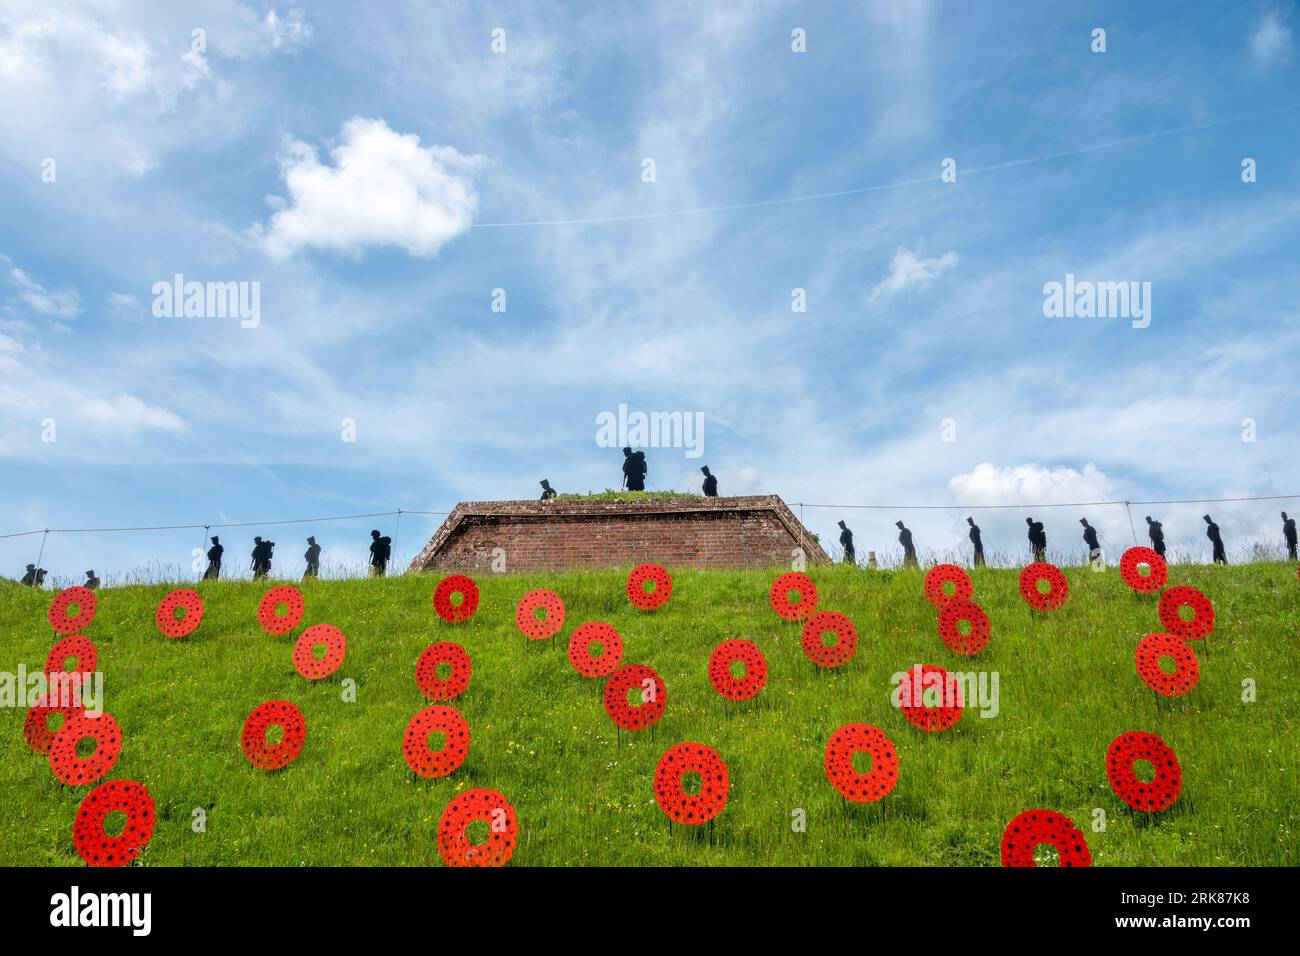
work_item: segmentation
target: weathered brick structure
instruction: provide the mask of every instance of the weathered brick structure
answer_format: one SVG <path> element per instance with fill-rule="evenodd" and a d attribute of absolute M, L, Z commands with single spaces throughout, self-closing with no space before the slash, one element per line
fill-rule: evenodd
<path fill-rule="evenodd" d="M 471 571 L 492 569 L 493 560 L 503 548 L 506 571 L 519 571 L 617 567 L 652 561 L 671 567 L 721 568 L 789 565 L 795 548 L 802 547 L 809 563 L 830 561 L 827 555 L 778 496 L 771 495 L 711 498 L 662 498 L 631 501 L 587 499 L 554 499 L 547 501 L 460 502 L 410 566 L 411 571 L 441 570 Z"/>

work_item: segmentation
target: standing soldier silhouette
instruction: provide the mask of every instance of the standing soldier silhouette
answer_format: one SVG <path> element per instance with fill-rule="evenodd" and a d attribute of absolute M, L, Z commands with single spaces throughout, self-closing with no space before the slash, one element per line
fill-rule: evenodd
<path fill-rule="evenodd" d="M 303 579 L 313 579 L 318 577 L 321 551 L 321 547 L 313 536 L 309 536 L 307 540 L 308 548 L 304 554 L 304 558 L 306 563 L 306 568 Z"/>
<path fill-rule="evenodd" d="M 206 553 L 208 565 L 203 576 L 203 580 L 215 580 L 219 578 L 224 548 L 220 543 L 218 536 L 212 536 L 210 540 L 213 546 Z"/>
<path fill-rule="evenodd" d="M 1047 540 L 1043 523 L 1035 521 L 1031 518 L 1027 517 L 1028 532 L 1027 536 L 1030 544 L 1034 562 L 1045 562 Z"/>
<path fill-rule="evenodd" d="M 33 587 L 36 585 L 37 574 L 35 565 L 30 563 L 26 565 L 26 572 L 21 579 L 20 583 L 24 586 Z"/>
<path fill-rule="evenodd" d="M 917 557 L 913 543 L 912 533 L 905 526 L 901 520 L 896 522 L 896 526 L 901 530 L 898 539 L 904 550 L 903 567 L 918 567 Z"/>
<path fill-rule="evenodd" d="M 1288 553 L 1289 560 L 1293 561 L 1297 560 L 1297 528 L 1296 519 L 1287 517 L 1286 512 L 1282 512 L 1284 538 Z"/>
<path fill-rule="evenodd" d="M 1153 520 L 1150 516 L 1146 516 L 1145 519 L 1148 525 L 1148 533 L 1152 548 L 1159 556 L 1164 557 L 1166 552 L 1163 530 L 1161 522 Z"/>
<path fill-rule="evenodd" d="M 255 536 L 255 546 L 252 553 L 253 567 L 253 575 L 255 579 L 266 579 L 271 572 L 272 554 L 275 543 Z"/>
<path fill-rule="evenodd" d="M 1086 518 L 1081 518 L 1080 522 L 1083 526 L 1083 538 L 1089 550 L 1088 557 L 1089 564 L 1095 565 L 1100 558 L 1102 554 L 1098 539 L 1098 533 L 1095 527 L 1091 526 Z"/>
<path fill-rule="evenodd" d="M 543 489 L 539 499 L 543 501 L 552 499 L 557 497 L 557 492 L 549 485 L 549 479 L 542 479 L 539 484 Z"/>
<path fill-rule="evenodd" d="M 704 466 L 700 469 L 705 476 L 703 483 L 703 492 L 706 497 L 718 497 L 718 485 L 717 478 L 711 474 L 708 466 Z"/>
<path fill-rule="evenodd" d="M 1203 516 L 1203 520 L 1207 523 L 1207 536 L 1213 544 L 1213 563 L 1227 565 L 1226 551 L 1221 536 L 1219 526 L 1214 522 L 1209 514 Z"/>
<path fill-rule="evenodd" d="M 969 528 L 969 537 L 974 549 L 974 557 L 973 562 L 975 567 L 980 567 L 985 565 L 985 560 L 982 542 L 982 537 L 980 528 L 974 523 L 973 518 L 968 516 L 967 521 Z"/>
<path fill-rule="evenodd" d="M 853 540 L 853 535 L 852 530 L 848 529 L 844 521 L 840 520 L 838 524 L 841 529 L 839 540 L 844 552 L 843 563 L 856 564 L 856 557 Z"/>
<path fill-rule="evenodd" d="M 624 447 L 623 451 L 625 458 L 623 465 L 623 487 L 628 490 L 637 491 L 644 491 L 644 479 L 646 471 L 644 464 L 644 455 L 638 452 L 634 454 L 631 447 Z"/>
<path fill-rule="evenodd" d="M 387 536 L 381 536 L 379 530 L 372 530 L 371 534 L 372 540 L 370 547 L 370 577 L 384 577 L 391 552 L 391 538 Z"/>
<path fill-rule="evenodd" d="M 90 590 L 95 590 L 99 588 L 100 582 L 93 569 L 84 572 L 86 576 L 86 580 L 83 586 Z"/>

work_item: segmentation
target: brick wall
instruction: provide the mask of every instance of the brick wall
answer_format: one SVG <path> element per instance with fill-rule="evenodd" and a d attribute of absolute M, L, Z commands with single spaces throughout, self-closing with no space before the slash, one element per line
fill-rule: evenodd
<path fill-rule="evenodd" d="M 810 563 L 830 560 L 778 496 L 746 496 L 714 499 L 668 498 L 633 501 L 574 500 L 481 502 L 460 502 L 411 565 L 412 571 L 490 571 L 496 548 L 504 549 L 507 571 L 552 570 L 616 567 L 651 561 L 674 567 L 715 568 L 788 565 L 800 540 Z"/>

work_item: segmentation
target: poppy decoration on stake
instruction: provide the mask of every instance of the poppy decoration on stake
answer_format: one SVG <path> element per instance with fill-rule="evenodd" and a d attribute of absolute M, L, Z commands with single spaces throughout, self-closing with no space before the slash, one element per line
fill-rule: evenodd
<path fill-rule="evenodd" d="M 965 570 L 958 565 L 950 564 L 939 564 L 926 571 L 924 582 L 925 595 L 930 604 L 937 609 L 941 609 L 946 602 L 955 599 L 969 600 L 973 596 L 974 590 L 973 582 Z M 951 584 L 953 589 L 950 594 L 945 587 Z"/>
<path fill-rule="evenodd" d="M 1054 565 L 1046 562 L 1034 562 L 1022 569 L 1019 581 L 1019 587 L 1023 598 L 1030 607 L 1039 611 L 1055 610 L 1062 606 L 1068 598 L 1068 583 L 1062 571 Z M 1050 589 L 1044 593 L 1039 587 L 1040 582 L 1046 581 Z"/>
<path fill-rule="evenodd" d="M 918 665 L 904 674 L 896 692 L 895 703 L 907 720 L 919 729 L 928 732 L 936 732 L 946 730 L 956 724 L 962 715 L 964 703 L 961 685 L 944 668 L 934 665 Z"/>
<path fill-rule="evenodd" d="M 201 596 L 195 591 L 190 589 L 177 589 L 165 596 L 156 609 L 155 622 L 158 629 L 165 637 L 176 639 L 192 634 L 200 625 L 204 611 L 204 603 Z M 178 609 L 184 612 L 181 616 L 177 616 Z"/>
<path fill-rule="evenodd" d="M 64 589 L 58 593 L 52 602 L 48 611 L 49 623 L 58 634 L 72 635 L 85 630 L 93 620 L 97 609 L 97 600 L 93 591 L 82 586 L 75 586 Z M 69 611 L 74 605 L 77 609 L 76 615 L 70 615 Z"/>
<path fill-rule="evenodd" d="M 810 616 L 803 626 L 801 643 L 805 654 L 813 663 L 825 668 L 841 667 L 854 656 L 857 646 L 857 632 L 853 623 L 846 615 L 833 611 L 819 611 Z M 823 637 L 826 633 L 833 633 L 837 639 L 833 645 L 827 646 Z"/>
<path fill-rule="evenodd" d="M 403 751 L 407 764 L 414 773 L 424 778 L 440 778 L 457 770 L 466 760 L 470 737 L 468 724 L 458 710 L 449 706 L 435 704 L 425 708 L 415 715 L 408 724 L 403 738 Z M 444 743 L 438 751 L 431 750 L 429 739 L 434 732 L 444 735 Z"/>
<path fill-rule="evenodd" d="M 607 680 L 603 693 L 604 706 L 611 720 L 622 729 L 631 731 L 644 729 L 654 724 L 663 715 L 666 705 L 666 688 L 660 676 L 650 667 L 631 663 L 616 670 Z M 639 703 L 635 705 L 629 702 L 629 693 L 637 694 Z"/>
<path fill-rule="evenodd" d="M 296 641 L 293 656 L 294 667 L 298 674 L 308 680 L 319 680 L 329 676 L 338 670 L 344 660 L 347 646 L 346 637 L 338 627 L 327 624 L 315 624 L 305 629 Z M 315 654 L 315 648 L 324 644 L 325 654 L 318 658 Z"/>
<path fill-rule="evenodd" d="M 662 606 L 669 600 L 672 590 L 671 576 L 661 565 L 653 563 L 643 563 L 634 568 L 627 579 L 626 590 L 629 599 L 633 605 L 642 610 L 654 610 Z M 649 592 L 645 586 L 648 581 L 654 585 Z"/>
<path fill-rule="evenodd" d="M 1209 636 L 1215 626 L 1215 615 L 1213 605 L 1201 591 L 1191 586 L 1176 586 L 1168 589 L 1160 597 L 1159 616 L 1163 626 L 1168 633 L 1187 641 L 1202 639 Z M 1190 607 L 1194 617 L 1185 621 L 1180 614 L 1183 607 Z"/>
<path fill-rule="evenodd" d="M 797 621 L 804 620 L 815 611 L 818 603 L 818 594 L 816 586 L 810 577 L 805 574 L 797 572 L 789 572 L 779 576 L 770 588 L 769 603 L 778 616 L 787 621 Z M 799 598 L 798 602 L 791 602 L 790 593 L 797 593 Z"/>
<path fill-rule="evenodd" d="M 1139 546 L 1127 549 L 1122 555 L 1119 567 L 1122 579 L 1136 593 L 1151 593 L 1159 591 L 1166 583 L 1168 576 L 1168 569 L 1164 558 L 1153 549 Z M 1147 567 L 1147 574 L 1142 573 L 1142 567 Z"/>
<path fill-rule="evenodd" d="M 847 799 L 856 802 L 875 802 L 889 794 L 897 784 L 899 765 L 896 749 L 889 737 L 876 727 L 865 724 L 850 724 L 839 728 L 831 736 L 825 748 L 824 763 L 827 778 L 838 792 Z M 858 773 L 853 766 L 853 755 L 862 752 L 869 753 L 872 767 L 865 773 Z"/>
<path fill-rule="evenodd" d="M 659 760 L 654 776 L 654 791 L 656 800 L 663 811 L 674 822 L 685 825 L 700 826 L 712 820 L 724 809 L 728 798 L 729 778 L 727 767 L 716 750 L 701 743 L 685 742 L 671 747 Z M 700 780 L 699 793 L 688 794 L 683 785 L 683 777 L 689 773 L 697 774 Z"/>
<path fill-rule="evenodd" d="M 293 630 L 301 620 L 305 609 L 305 602 L 298 588 L 288 585 L 280 585 L 270 589 L 261 600 L 258 610 L 258 621 L 266 632 L 273 635 L 283 635 Z M 282 606 L 286 609 L 282 616 L 279 611 Z"/>
<path fill-rule="evenodd" d="M 581 624 L 571 635 L 568 647 L 568 656 L 573 668 L 584 677 L 595 678 L 607 676 L 615 671 L 622 663 L 623 649 L 621 637 L 613 627 L 603 622 L 594 621 Z M 600 646 L 600 654 L 593 657 L 591 648 L 594 644 Z"/>
<path fill-rule="evenodd" d="M 300 755 L 306 737 L 306 723 L 301 711 L 296 705 L 287 701 L 273 700 L 265 702 L 254 709 L 245 722 L 241 741 L 243 750 L 250 764 L 261 770 L 278 770 L 290 764 Z M 271 746 L 268 741 L 267 732 L 273 726 L 279 726 L 284 733 L 278 745 Z"/>
<path fill-rule="evenodd" d="M 952 598 L 941 607 L 938 616 L 938 632 L 945 645 L 956 653 L 969 656 L 979 653 L 989 644 L 991 629 L 989 617 L 979 604 L 966 599 Z M 971 630 L 966 634 L 962 633 L 959 626 L 963 621 L 969 624 Z"/>
<path fill-rule="evenodd" d="M 1191 646 L 1183 640 L 1168 634 L 1149 634 L 1139 642 L 1135 655 L 1135 661 L 1138 674 L 1151 689 L 1163 696 L 1175 697 L 1184 695 L 1192 690 L 1199 682 L 1199 665 L 1197 657 Z M 1174 659 L 1176 668 L 1172 673 L 1164 671 L 1160 662 L 1165 657 Z"/>
<path fill-rule="evenodd" d="M 765 687 L 767 680 L 767 665 L 761 650 L 753 642 L 743 639 L 732 639 L 720 643 L 711 654 L 708 669 L 710 682 L 719 695 L 728 700 L 741 701 L 752 699 Z M 733 665 L 738 662 L 743 666 L 743 674 L 738 677 L 733 674 Z"/>
<path fill-rule="evenodd" d="M 95 787 L 85 798 L 78 809 L 73 826 L 73 842 L 78 853 L 89 867 L 113 867 L 127 865 L 141 853 L 151 838 L 156 820 L 154 801 L 144 784 L 128 780 L 112 780 Z M 118 836 L 108 836 L 104 825 L 106 817 L 112 812 L 123 812 L 126 817 L 125 827 Z"/>
<path fill-rule="evenodd" d="M 1033 854 L 1038 845 L 1049 844 L 1056 848 L 1060 867 L 1091 867 L 1092 859 L 1084 834 L 1069 817 L 1049 810 L 1031 809 L 1019 814 L 1009 822 L 1002 835 L 1001 858 L 1003 867 L 1037 867 Z"/>
<path fill-rule="evenodd" d="M 71 787 L 94 783 L 110 771 L 120 755 L 122 746 L 122 733 L 115 719 L 108 712 L 92 716 L 84 713 L 69 715 L 54 736 L 48 754 L 51 770 L 59 781 Z M 84 758 L 78 752 L 78 744 L 85 739 L 94 740 L 94 750 Z"/>
<path fill-rule="evenodd" d="M 532 640 L 543 640 L 551 637 L 563 628 L 565 613 L 565 607 L 561 598 L 552 590 L 538 589 L 525 594 L 519 601 L 516 611 L 516 623 L 521 632 Z M 540 609 L 546 612 L 545 619 L 538 620 L 535 613 Z"/>
<path fill-rule="evenodd" d="M 436 588 L 433 599 L 435 610 L 439 617 L 450 623 L 460 623 L 469 619 L 475 614 L 479 601 L 479 591 L 473 579 L 464 575 L 454 574 L 443 579 Z M 451 597 L 460 594 L 461 600 L 458 604 L 452 603 Z"/>
<path fill-rule="evenodd" d="M 453 642 L 436 642 L 425 649 L 418 660 L 415 673 L 415 681 L 426 698 L 433 701 L 444 701 L 453 699 L 463 693 L 467 687 L 472 673 L 471 659 L 463 647 Z M 439 672 L 446 665 L 447 671 L 446 677 L 440 677 Z"/>
<path fill-rule="evenodd" d="M 48 754 L 57 732 L 49 729 L 49 718 L 55 714 L 63 715 L 65 723 L 84 714 L 84 705 L 70 703 L 56 706 L 50 703 L 48 695 L 41 695 L 28 710 L 24 723 L 23 734 L 28 745 L 35 753 Z"/>
<path fill-rule="evenodd" d="M 45 663 L 45 674 L 56 676 L 63 673 L 89 675 L 96 671 L 97 653 L 94 643 L 84 636 L 69 636 L 61 639 L 51 648 Z M 75 659 L 75 664 L 70 667 L 66 666 L 69 659 Z"/>
<path fill-rule="evenodd" d="M 1109 746 L 1106 757 L 1108 779 L 1116 795 L 1133 809 L 1145 812 L 1157 812 L 1168 808 L 1179 798 L 1182 785 L 1181 767 L 1173 750 L 1158 735 L 1136 731 L 1131 731 L 1120 735 Z M 1134 763 L 1139 760 L 1148 761 L 1155 769 L 1154 779 L 1148 783 L 1140 780 L 1134 770 Z"/>
<path fill-rule="evenodd" d="M 505 865 L 513 854 L 517 840 L 517 819 L 515 810 L 501 793 L 491 789 L 477 788 L 460 793 L 448 804 L 440 819 L 437 836 L 438 850 L 445 864 L 452 867 L 497 867 Z M 471 843 L 466 833 L 467 826 L 477 821 L 487 822 L 489 836 L 484 844 Z"/>

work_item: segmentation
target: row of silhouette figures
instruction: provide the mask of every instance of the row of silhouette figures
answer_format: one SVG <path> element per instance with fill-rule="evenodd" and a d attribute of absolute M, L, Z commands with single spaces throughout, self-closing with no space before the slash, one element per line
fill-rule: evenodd
<path fill-rule="evenodd" d="M 644 491 L 648 475 L 648 466 L 644 452 L 639 450 L 634 451 L 631 447 L 623 447 L 623 457 L 621 489 L 633 491 Z M 707 497 L 719 497 L 718 479 L 711 472 L 709 466 L 705 465 L 700 470 L 705 477 L 702 484 L 703 494 Z M 549 479 L 542 479 L 540 483 L 542 490 L 539 500 L 548 500 L 556 497 L 558 493 L 550 484 Z"/>
<path fill-rule="evenodd" d="M 369 574 L 373 577 L 384 577 L 391 555 L 392 539 L 372 529 L 369 553 Z M 275 543 L 256 535 L 251 555 L 251 565 L 254 579 L 264 579 L 270 576 Z M 218 536 L 213 535 L 206 555 L 208 563 L 203 576 L 203 580 L 216 580 L 220 578 L 225 550 Z M 303 556 L 306 565 L 303 580 L 319 577 L 322 548 L 313 535 L 307 538 L 307 548 Z"/>
<path fill-rule="evenodd" d="M 1047 537 L 1044 523 L 1027 516 L 1027 536 L 1033 560 L 1039 562 L 1046 561 Z M 1212 545 L 1214 563 L 1227 564 L 1226 550 L 1219 526 L 1209 514 L 1202 516 L 1207 526 L 1206 534 Z M 898 540 L 904 551 L 903 567 L 916 567 L 918 563 L 912 533 L 901 520 L 896 522 L 899 533 Z M 1084 517 L 1078 520 L 1083 527 L 1082 537 L 1088 549 L 1090 563 L 1103 557 L 1097 529 Z M 981 530 L 971 517 L 967 517 L 968 535 L 973 547 L 973 562 L 975 566 L 984 566 L 985 559 Z M 1297 560 L 1297 527 L 1295 519 L 1282 512 L 1283 533 L 1289 560 Z M 1145 516 L 1151 548 L 1164 558 L 1166 547 L 1162 523 L 1149 516 Z M 841 529 L 840 542 L 846 563 L 856 563 L 856 554 L 853 542 L 853 533 L 842 519 L 838 524 Z"/>

